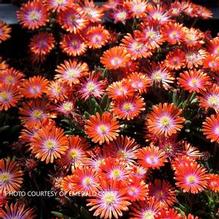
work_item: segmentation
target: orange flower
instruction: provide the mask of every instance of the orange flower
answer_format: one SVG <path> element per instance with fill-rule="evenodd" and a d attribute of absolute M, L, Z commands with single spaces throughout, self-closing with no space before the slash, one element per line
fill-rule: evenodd
<path fill-rule="evenodd" d="M 123 188 L 122 190 L 121 184 L 119 184 L 112 182 L 108 182 L 103 180 L 99 189 L 97 195 L 92 198 L 87 199 L 88 204 L 86 205 L 91 208 L 88 210 L 93 211 L 94 209 L 94 216 L 98 216 L 101 218 L 108 219 L 112 219 L 113 217 L 118 218 L 118 217 L 123 215 L 123 211 L 128 211 L 128 207 L 131 203 L 128 200 L 128 196 L 127 198 L 126 193 Z"/>
<path fill-rule="evenodd" d="M 211 40 L 210 41 L 208 46 L 208 50 L 210 54 L 217 56 L 219 56 L 219 37 L 216 37 Z"/>
<path fill-rule="evenodd" d="M 17 17 L 19 21 L 24 28 L 30 29 L 32 30 L 37 29 L 45 25 L 48 20 L 48 15 L 47 6 L 46 8 L 42 1 L 38 0 L 32 0 L 34 1 L 29 1 L 26 3 L 24 3 L 18 11 L 17 13 Z"/>
<path fill-rule="evenodd" d="M 18 218 L 27 219 L 35 219 L 36 217 L 36 216 L 33 209 L 29 208 L 28 208 L 23 204 L 19 202 L 14 203 L 16 204 L 9 204 L 11 205 L 6 204 L 5 208 L 0 210 L 0 214 L 1 218 L 6 219 Z"/>
<path fill-rule="evenodd" d="M 210 139 L 211 142 L 215 142 L 219 143 L 219 114 L 215 114 L 217 115 L 211 115 L 211 116 L 206 118 L 206 119 L 203 123 L 203 128 L 202 126 L 203 134 L 207 137 L 205 138 Z"/>
<path fill-rule="evenodd" d="M 84 40 L 80 34 L 74 34 L 70 33 L 68 34 L 64 34 L 61 40 L 60 45 L 61 48 L 63 52 L 70 56 L 77 56 L 82 55 L 86 52 L 87 46 Z"/>
<path fill-rule="evenodd" d="M 57 127 L 53 124 L 49 124 L 46 126 L 42 126 L 33 137 L 30 142 L 30 148 L 31 152 L 35 155 L 36 158 L 46 162 L 47 164 L 49 163 L 53 163 L 55 159 L 60 158 L 61 158 L 61 155 L 65 154 L 65 153 L 68 148 L 68 143 L 67 138 L 64 134 L 64 131 L 60 128 Z"/>
<path fill-rule="evenodd" d="M 9 159 L 1 159 L 0 162 L 0 193 L 4 195 L 8 195 L 8 193 L 17 191 L 20 189 L 21 185 L 23 182 L 23 173 L 19 166 L 18 166 L 17 162 L 14 161 Z"/>
<path fill-rule="evenodd" d="M 5 41 L 10 38 L 11 29 L 7 24 L 2 21 L 0 21 L 0 43 L 4 41 Z"/>
<path fill-rule="evenodd" d="M 40 32 L 32 37 L 29 46 L 30 50 L 33 54 L 37 56 L 42 57 L 49 54 L 54 47 L 55 45 L 55 40 L 52 33 L 44 32 Z"/>
<path fill-rule="evenodd" d="M 209 189 L 214 192 L 219 192 L 219 174 L 208 174 L 208 183 L 207 185 L 208 189 Z"/>
<path fill-rule="evenodd" d="M 44 0 L 46 1 L 46 5 L 48 8 L 50 10 L 59 12 L 65 10 L 69 7 L 72 7 L 73 5 L 73 0 Z"/>
<path fill-rule="evenodd" d="M 138 96 L 135 96 L 133 97 L 112 102 L 111 105 L 113 114 L 114 114 L 120 119 L 131 120 L 137 117 L 141 112 L 145 110 L 144 106 L 145 106 L 144 100 L 142 97 Z"/>
<path fill-rule="evenodd" d="M 87 27 L 88 23 L 89 22 L 81 8 L 78 5 L 74 4 L 71 6 L 64 10 L 59 12 L 57 20 L 61 27 L 67 31 L 71 33 L 77 34 Z"/>
<path fill-rule="evenodd" d="M 186 71 L 182 73 L 180 73 L 178 80 L 178 82 L 179 86 L 183 88 L 185 90 L 191 92 L 189 93 L 195 92 L 199 93 L 200 92 L 207 89 L 211 83 L 211 80 L 209 76 L 205 73 L 200 70 L 189 70 L 191 71 Z"/>
<path fill-rule="evenodd" d="M 124 4 L 125 8 L 127 8 L 130 13 L 131 13 L 132 17 L 139 18 L 146 17 L 146 11 L 147 5 L 148 3 L 144 0 L 126 0 Z"/>
<path fill-rule="evenodd" d="M 203 62 L 204 68 L 207 68 L 213 71 L 218 71 L 219 69 L 219 56 L 213 55 L 214 54 L 210 54 L 207 56 L 206 57 Z"/>
<path fill-rule="evenodd" d="M 49 82 L 47 79 L 41 76 L 33 76 L 23 81 L 23 82 L 20 89 L 22 95 L 27 98 L 38 98 L 42 97 L 43 93 L 45 93 Z"/>
<path fill-rule="evenodd" d="M 55 75 L 55 78 L 61 81 L 65 82 L 71 86 L 75 84 L 79 84 L 80 82 L 80 80 L 79 79 L 84 76 L 88 75 L 88 66 L 86 63 L 78 62 L 74 60 L 68 60 L 70 61 L 65 60 L 63 64 L 58 65 L 56 71 L 58 74 Z"/>
<path fill-rule="evenodd" d="M 162 219 L 160 218 L 165 219 L 163 218 L 168 219 L 166 218 L 171 219 L 183 219 L 181 215 L 173 208 L 162 208 L 155 217 L 154 219 Z"/>
<path fill-rule="evenodd" d="M 164 151 L 161 150 L 157 147 L 150 145 L 152 146 L 145 147 L 141 149 L 140 149 L 136 152 L 137 160 L 138 158 L 138 163 L 145 168 L 149 168 L 158 169 L 162 166 L 164 166 L 164 164 L 166 161 L 167 157 Z"/>
<path fill-rule="evenodd" d="M 16 106 L 16 105 L 21 98 L 20 92 L 19 91 L 15 86 L 3 84 L 2 86 L 0 83 L 0 111 L 4 110 L 6 111 L 10 108 Z"/>
<path fill-rule="evenodd" d="M 115 47 L 113 47 L 104 52 L 101 58 L 100 59 L 101 62 L 107 69 L 112 70 L 113 70 L 126 67 L 130 59 L 130 55 L 128 53 L 123 47 L 117 46 Z"/>
<path fill-rule="evenodd" d="M 120 130 L 119 129 L 120 126 L 118 121 L 113 117 L 111 113 L 107 112 L 104 112 L 101 116 L 98 112 L 94 115 L 90 116 L 89 120 L 86 121 L 85 127 L 85 131 L 87 135 L 91 138 L 94 143 L 96 143 L 103 144 L 104 142 L 108 142 L 107 143 L 117 138 L 118 134 Z"/>
<path fill-rule="evenodd" d="M 146 122 L 146 126 L 149 132 L 153 134 L 153 133 L 160 136 L 170 136 L 177 133 L 179 131 L 180 131 L 183 126 L 183 124 L 185 120 L 181 115 L 181 110 L 177 108 L 174 104 L 170 104 L 166 103 L 162 104 L 161 103 L 157 105 L 153 105 L 152 112 L 148 114 Z"/>
<path fill-rule="evenodd" d="M 105 45 L 108 41 L 110 37 L 110 32 L 101 25 L 97 25 L 99 26 L 92 26 L 89 28 L 87 30 L 84 37 L 85 37 L 86 42 L 89 48 L 93 48 L 95 49 L 100 48 Z"/>

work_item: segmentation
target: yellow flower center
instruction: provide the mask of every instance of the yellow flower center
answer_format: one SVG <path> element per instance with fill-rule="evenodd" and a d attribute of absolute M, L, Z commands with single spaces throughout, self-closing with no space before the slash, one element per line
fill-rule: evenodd
<path fill-rule="evenodd" d="M 143 219 L 154 219 L 154 212 L 150 211 L 152 210 L 148 210 L 144 212 L 143 215 Z"/>
<path fill-rule="evenodd" d="M 99 125 L 98 128 L 98 132 L 101 134 L 106 134 L 108 131 L 108 127 L 106 125 L 102 124 L 103 125 Z"/>
<path fill-rule="evenodd" d="M 68 77 L 71 78 L 78 77 L 80 73 L 75 69 L 70 69 L 66 72 Z"/>
<path fill-rule="evenodd" d="M 29 15 L 30 20 L 34 21 L 38 21 L 40 19 L 40 15 L 38 11 L 31 11 Z"/>
<path fill-rule="evenodd" d="M 134 107 L 132 103 L 124 103 L 123 106 L 123 110 L 126 111 L 132 111 Z"/>
<path fill-rule="evenodd" d="M 73 108 L 73 103 L 69 102 L 67 102 L 63 104 L 63 107 L 65 111 L 71 111 Z"/>
<path fill-rule="evenodd" d="M 136 4 L 135 6 L 134 4 L 132 11 L 136 13 L 140 13 L 144 12 L 145 8 L 145 5 L 143 4 Z"/>
<path fill-rule="evenodd" d="M 117 16 L 117 19 L 121 20 L 125 20 L 127 16 L 127 13 L 124 11 L 122 12 L 117 13 L 116 18 Z"/>
<path fill-rule="evenodd" d="M 34 110 L 32 114 L 33 117 L 37 119 L 41 119 L 43 115 L 43 112 L 40 110 Z"/>
<path fill-rule="evenodd" d="M 9 75 L 10 76 L 7 76 L 5 80 L 7 84 L 8 83 L 13 83 L 15 79 L 13 76 Z"/>
<path fill-rule="evenodd" d="M 114 193 L 109 191 L 110 192 L 106 192 L 103 197 L 103 199 L 106 205 L 111 205 L 115 203 L 116 201 L 116 195 Z"/>
<path fill-rule="evenodd" d="M 211 105 L 215 105 L 215 106 L 219 105 L 219 97 L 217 95 L 213 95 L 208 98 L 208 103 Z"/>
<path fill-rule="evenodd" d="M 93 180 L 89 177 L 85 177 L 83 180 L 83 185 L 87 186 L 91 185 L 92 181 Z"/>
<path fill-rule="evenodd" d="M 3 183 L 7 183 L 10 179 L 10 174 L 7 172 L 3 172 L 5 173 L 1 173 L 0 176 L 0 182 Z"/>
<path fill-rule="evenodd" d="M 113 172 L 111 174 L 114 179 L 117 178 L 119 178 L 121 175 L 121 171 L 119 169 L 115 169 L 111 171 Z"/>
<path fill-rule="evenodd" d="M 56 0 L 56 4 L 61 5 L 65 3 L 65 0 Z"/>
<path fill-rule="evenodd" d="M 197 178 L 193 175 L 191 175 L 187 177 L 186 180 L 189 184 L 193 184 L 197 182 Z"/>
<path fill-rule="evenodd" d="M 57 145 L 56 141 L 52 140 L 47 140 L 44 144 L 47 149 L 49 150 L 54 149 Z"/>
<path fill-rule="evenodd" d="M 1 91 L 3 92 L 0 92 L 0 101 L 8 101 L 10 97 L 9 98 L 9 94 L 5 91 Z"/>
<path fill-rule="evenodd" d="M 89 92 L 91 92 L 95 91 L 96 86 L 95 85 L 93 82 L 88 82 L 86 87 Z"/>
<path fill-rule="evenodd" d="M 95 43 L 100 43 L 102 40 L 102 36 L 98 34 L 97 34 L 92 37 L 92 41 Z"/>
<path fill-rule="evenodd" d="M 199 87 L 200 81 L 196 78 L 194 78 L 190 80 L 189 85 L 192 87 Z"/>
<path fill-rule="evenodd" d="M 113 66 L 120 65 L 122 61 L 121 58 L 117 57 L 115 57 L 111 59 L 111 63 Z"/>
<path fill-rule="evenodd" d="M 165 127 L 169 126 L 171 122 L 169 117 L 165 116 L 163 116 L 160 120 L 160 124 Z"/>
<path fill-rule="evenodd" d="M 76 159 L 74 158 L 78 157 L 79 154 L 77 150 L 72 149 L 70 152 L 70 156 L 72 159 Z"/>
<path fill-rule="evenodd" d="M 153 77 L 154 80 L 157 81 L 162 81 L 162 76 L 160 72 L 158 71 L 156 72 L 154 72 Z"/>

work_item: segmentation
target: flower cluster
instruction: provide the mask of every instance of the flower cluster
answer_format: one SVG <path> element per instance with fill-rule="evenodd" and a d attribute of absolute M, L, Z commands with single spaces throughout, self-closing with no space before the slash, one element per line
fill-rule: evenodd
<path fill-rule="evenodd" d="M 29 60 L 36 74 L 30 75 L 19 66 L 13 66 L 2 58 L 0 60 L 0 110 L 5 120 L 13 114 L 19 121 L 18 137 L 12 144 L 12 151 L 0 159 L 0 218 L 10 218 L 35 219 L 40 211 L 34 211 L 33 206 L 27 207 L 28 200 L 17 200 L 13 204 L 10 193 L 24 189 L 28 182 L 40 190 L 41 180 L 54 190 L 66 195 L 57 197 L 56 209 L 51 209 L 55 216 L 61 218 L 69 216 L 64 209 L 82 205 L 85 212 L 99 218 L 161 219 L 165 218 L 180 219 L 216 218 L 218 210 L 215 203 L 219 198 L 219 175 L 214 166 L 214 156 L 218 155 L 219 139 L 219 86 L 218 82 L 219 64 L 219 37 L 213 37 L 207 32 L 202 31 L 194 24 L 194 19 L 209 19 L 213 14 L 206 8 L 190 1 L 132 0 L 109 0 L 99 7 L 92 1 L 60 0 L 30 0 L 21 6 L 17 13 L 17 17 L 22 28 L 33 32 L 28 45 Z M 0 44 L 10 37 L 11 27 L 0 21 Z M 52 69 L 41 68 L 49 59 L 54 65 Z M 84 213 L 78 210 L 77 218 L 85 218 Z M 202 205 L 206 212 L 199 211 Z"/>

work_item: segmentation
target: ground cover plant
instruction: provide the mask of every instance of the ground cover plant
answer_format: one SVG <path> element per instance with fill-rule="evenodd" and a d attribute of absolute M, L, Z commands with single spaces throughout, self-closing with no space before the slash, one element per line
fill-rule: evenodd
<path fill-rule="evenodd" d="M 211 35 L 210 31 L 203 31 L 197 27 L 196 22 L 213 17 L 211 11 L 190 1 L 132 0 L 109 0 L 100 5 L 88 0 L 29 0 L 22 3 L 17 12 L 19 26 L 25 33 L 25 44 L 18 58 L 7 59 L 3 54 L 0 61 L 0 217 L 4 219 L 60 218 L 81 219 L 96 218 L 165 219 L 218 219 L 219 183 L 218 167 L 219 163 L 219 77 L 219 37 Z M 14 38 L 13 28 L 0 20 L 0 46 L 7 50 L 7 43 Z M 17 47 L 10 49 L 9 54 L 21 47 L 17 41 Z"/>

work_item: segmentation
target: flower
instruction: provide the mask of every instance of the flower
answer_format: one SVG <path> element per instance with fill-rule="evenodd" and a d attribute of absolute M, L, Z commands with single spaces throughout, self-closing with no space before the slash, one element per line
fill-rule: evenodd
<path fill-rule="evenodd" d="M 202 129 L 203 133 L 206 137 L 208 139 L 212 142 L 216 142 L 219 143 L 219 114 L 215 114 L 217 115 L 212 115 L 206 118 L 204 122 L 203 123 Z"/>
<path fill-rule="evenodd" d="M 17 13 L 17 17 L 19 21 L 24 28 L 30 29 L 32 30 L 37 29 L 45 25 L 48 20 L 48 13 L 47 8 L 42 1 L 38 0 L 32 0 L 34 1 L 29 1 L 26 3 L 24 3 L 18 11 Z"/>
<path fill-rule="evenodd" d="M 174 104 L 162 103 L 153 106 L 152 111 L 147 116 L 146 122 L 146 126 L 149 132 L 161 136 L 170 136 L 174 134 L 175 134 L 182 129 L 185 119 L 181 116 L 182 110 L 178 109 Z"/>
<path fill-rule="evenodd" d="M 100 59 L 100 61 L 104 66 L 105 67 L 110 70 L 113 70 L 126 67 L 130 59 L 130 55 L 129 54 L 123 47 L 117 46 L 109 49 L 104 52 Z"/>
<path fill-rule="evenodd" d="M 109 219 L 113 218 L 113 217 L 117 218 L 122 216 L 123 215 L 123 211 L 127 211 L 128 210 L 128 206 L 131 204 L 128 200 L 128 198 L 125 191 L 121 188 L 120 184 L 119 184 L 112 182 L 102 181 L 101 186 L 98 190 L 98 191 L 97 195 L 92 198 L 87 199 L 87 206 L 90 207 L 89 211 L 94 211 L 94 216 L 99 216 L 100 218 Z"/>
<path fill-rule="evenodd" d="M 59 12 L 57 19 L 57 21 L 62 28 L 71 33 L 77 34 L 87 27 L 89 21 L 88 20 L 82 10 L 78 5 L 74 4 L 72 6 L 67 8 L 64 10 Z"/>
<path fill-rule="evenodd" d="M 218 71 L 219 69 L 219 56 L 213 55 L 214 54 L 211 54 L 207 55 L 203 61 L 204 68 L 210 69 L 210 70 L 214 71 Z"/>
<path fill-rule="evenodd" d="M 203 90 L 208 89 L 206 88 L 210 85 L 211 81 L 210 77 L 205 73 L 200 70 L 192 70 L 188 71 L 181 72 L 178 78 L 178 82 L 179 86 L 183 88 L 185 90 L 191 92 L 189 93 L 195 92 L 199 93 L 200 92 Z"/>
<path fill-rule="evenodd" d="M 67 138 L 64 134 L 64 131 L 60 128 L 57 127 L 53 124 L 49 124 L 46 126 L 42 126 L 33 137 L 30 142 L 30 148 L 31 152 L 35 155 L 36 158 L 46 162 L 46 164 L 51 163 L 53 163 L 55 159 L 60 158 L 61 158 L 61 155 L 65 154 L 68 148 L 68 143 Z"/>
<path fill-rule="evenodd" d="M 157 179 L 153 182 L 149 183 L 148 190 L 149 188 L 149 196 L 152 197 L 159 202 L 160 207 L 162 208 L 170 206 L 174 206 L 173 205 L 176 201 L 176 196 L 175 189 L 168 181 L 164 180 L 159 180 Z"/>
<path fill-rule="evenodd" d="M 130 216 L 129 218 L 132 219 L 151 219 L 155 219 L 155 217 L 158 213 L 160 209 L 158 202 L 152 198 L 148 198 L 147 200 L 143 201 L 137 202 L 131 207 Z"/>
<path fill-rule="evenodd" d="M 208 181 L 207 185 L 208 189 L 209 189 L 214 192 L 219 192 L 219 174 L 215 174 L 211 173 L 212 174 L 208 174 Z"/>
<path fill-rule="evenodd" d="M 89 48 L 93 48 L 95 49 L 100 48 L 105 45 L 108 41 L 110 37 L 110 32 L 101 25 L 97 25 L 99 26 L 92 26 L 86 30 L 85 36 L 84 36 L 86 43 L 87 44 Z"/>
<path fill-rule="evenodd" d="M 0 159 L 0 194 L 2 194 L 6 196 L 9 193 L 18 191 L 20 189 L 21 185 L 23 182 L 23 173 L 17 162 L 8 158 L 6 159 Z"/>
<path fill-rule="evenodd" d="M 101 116 L 98 112 L 94 115 L 90 116 L 89 120 L 86 121 L 85 128 L 85 132 L 92 140 L 95 143 L 103 144 L 104 142 L 108 142 L 107 143 L 117 138 L 118 134 L 120 130 L 119 129 L 120 126 L 118 121 L 113 117 L 111 113 L 107 112 L 104 112 Z"/>
<path fill-rule="evenodd" d="M 49 10 L 56 11 L 58 12 L 66 10 L 68 7 L 72 7 L 73 5 L 73 1 L 71 0 L 46 0 L 46 6 L 47 6 Z"/>
<path fill-rule="evenodd" d="M 159 218 L 166 219 L 182 219 L 182 216 L 173 208 L 162 208 L 159 212 L 155 217 L 155 219 L 161 219 Z"/>
<path fill-rule="evenodd" d="M 60 42 L 60 46 L 63 52 L 70 56 L 77 56 L 82 55 L 86 52 L 87 46 L 84 40 L 80 34 L 76 34 L 68 33 L 63 35 L 61 40 Z"/>
<path fill-rule="evenodd" d="M 127 0 L 124 4 L 125 6 L 131 14 L 132 17 L 139 18 L 146 17 L 147 2 L 144 0 L 131 0 L 133 1 Z"/>
<path fill-rule="evenodd" d="M 216 37 L 211 40 L 210 41 L 208 47 L 208 52 L 213 55 L 218 56 L 219 56 L 219 37 Z"/>
<path fill-rule="evenodd" d="M 84 165 L 89 161 L 87 152 L 88 148 L 88 144 L 87 141 L 83 138 L 77 135 L 75 136 L 69 136 L 67 137 L 68 141 L 68 148 L 67 150 L 62 157 L 58 162 L 59 166 L 66 168 L 67 167 L 71 167 L 72 171 L 73 170 L 78 167 L 80 167 Z"/>
<path fill-rule="evenodd" d="M 33 54 L 37 56 L 42 57 L 49 54 L 54 47 L 55 45 L 55 40 L 52 33 L 44 32 L 40 32 L 32 37 L 29 46 L 30 50 Z"/>
<path fill-rule="evenodd" d="M 71 86 L 75 84 L 79 84 L 80 82 L 80 80 L 79 79 L 84 76 L 88 75 L 88 66 L 86 63 L 78 62 L 75 60 L 68 60 L 70 61 L 65 60 L 64 63 L 57 66 L 56 71 L 58 74 L 55 75 L 55 79 L 65 82 L 69 85 Z"/>
<path fill-rule="evenodd" d="M 140 149 L 136 152 L 136 156 L 138 160 L 138 163 L 145 168 L 149 168 L 158 169 L 162 166 L 163 166 L 166 161 L 167 156 L 166 156 L 165 152 L 161 150 L 157 147 L 150 145 L 152 146 L 145 147 Z"/>
<path fill-rule="evenodd" d="M 164 64 L 168 69 L 173 70 L 179 70 L 183 67 L 185 66 L 185 52 L 179 49 L 176 49 L 171 51 L 167 54 L 166 59 L 164 62 Z"/>
<path fill-rule="evenodd" d="M 198 193 L 204 190 L 207 186 L 207 182 L 208 177 L 206 169 L 200 166 L 196 161 L 188 160 L 187 161 L 185 160 L 178 159 L 176 163 L 175 164 L 175 169 L 174 167 L 175 175 L 176 185 L 184 191 L 182 192 Z"/>
<path fill-rule="evenodd" d="M 0 20 L 0 42 L 1 44 L 4 40 L 5 41 L 10 38 L 11 29 L 7 24 Z"/>
<path fill-rule="evenodd" d="M 177 44 L 181 44 L 185 36 L 182 24 L 181 24 L 174 22 L 169 22 L 165 24 L 164 24 L 161 29 L 161 33 L 166 41 L 170 44 L 173 45 Z"/>
<path fill-rule="evenodd" d="M 42 97 L 43 93 L 45 93 L 49 82 L 47 79 L 42 76 L 34 76 L 24 80 L 21 86 L 20 90 L 22 95 L 27 98 L 38 98 Z"/>
<path fill-rule="evenodd" d="M 144 100 L 142 97 L 138 96 L 135 96 L 133 97 L 112 102 L 111 105 L 113 114 L 114 114 L 120 119 L 131 120 L 137 117 L 141 112 L 145 110 L 144 106 L 145 106 Z"/>
<path fill-rule="evenodd" d="M 125 8 L 121 6 L 118 8 L 114 8 L 111 13 L 110 16 L 113 19 L 114 23 L 118 23 L 120 22 L 124 24 L 125 24 L 126 20 L 130 18 L 131 17 L 129 11 Z"/>
<path fill-rule="evenodd" d="M 21 96 L 19 90 L 15 86 L 3 84 L 1 85 L 0 86 L 0 111 L 4 110 L 6 111 L 10 108 L 16 106 L 16 105 L 21 98 Z"/>
<path fill-rule="evenodd" d="M 2 209 L 0 210 L 0 214 L 1 218 L 6 219 L 18 218 L 27 219 L 35 219 L 36 217 L 36 216 L 33 209 L 29 208 L 27 208 L 24 204 L 17 202 L 15 204 L 11 203 L 10 205 L 6 204 L 4 209 Z"/>

